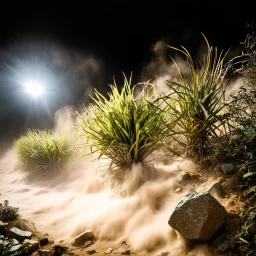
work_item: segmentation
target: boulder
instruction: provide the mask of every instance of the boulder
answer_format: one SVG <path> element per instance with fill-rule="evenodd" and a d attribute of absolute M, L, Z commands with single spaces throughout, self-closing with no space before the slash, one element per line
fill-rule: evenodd
<path fill-rule="evenodd" d="M 94 238 L 94 234 L 93 234 L 92 230 L 88 230 L 78 235 L 75 239 L 75 243 L 78 244 L 83 244 L 87 241 L 92 240 Z"/>
<path fill-rule="evenodd" d="M 29 231 L 23 231 L 18 228 L 14 227 L 10 229 L 8 233 L 8 237 L 17 239 L 18 241 L 22 241 L 26 239 L 31 239 L 32 233 Z"/>
<path fill-rule="evenodd" d="M 184 197 L 178 204 L 171 215 L 168 224 L 173 228 L 179 232 L 186 238 L 190 240 L 195 240 L 208 241 L 221 226 L 223 223 L 227 214 L 225 209 L 210 193 L 206 192 L 192 192 Z"/>

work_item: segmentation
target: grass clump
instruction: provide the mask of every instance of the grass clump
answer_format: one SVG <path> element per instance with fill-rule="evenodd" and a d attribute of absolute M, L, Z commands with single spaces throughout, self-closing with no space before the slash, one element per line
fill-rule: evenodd
<path fill-rule="evenodd" d="M 63 134 L 59 134 L 49 131 L 29 130 L 25 136 L 21 136 L 19 139 L 15 141 L 15 149 L 22 169 L 29 171 L 29 172 L 43 175 L 47 173 L 52 173 L 57 171 L 68 166 L 75 153 L 75 149 L 72 143 L 67 135 Z"/>
<path fill-rule="evenodd" d="M 131 78 L 128 80 L 125 76 L 123 88 L 119 91 L 116 82 L 111 87 L 111 91 L 107 98 L 95 90 L 95 96 L 89 109 L 85 109 L 85 114 L 80 116 L 82 124 L 82 136 L 87 137 L 87 146 L 90 146 L 91 152 L 99 152 L 99 160 L 103 155 L 111 160 L 110 169 L 111 174 L 120 178 L 124 174 L 124 170 L 128 169 L 134 164 L 145 161 L 146 157 L 163 144 L 169 135 L 172 124 L 167 118 L 167 113 L 162 103 L 158 99 L 155 93 L 155 86 L 148 83 L 144 83 L 142 90 L 136 97 L 134 92 L 139 87 L 135 86 L 131 86 Z"/>
<path fill-rule="evenodd" d="M 182 46 L 182 50 L 169 46 L 170 48 L 182 53 L 186 58 L 190 73 L 190 77 L 185 77 L 181 70 L 174 60 L 179 76 L 166 81 L 167 85 L 172 89 L 165 99 L 170 107 L 170 111 L 178 120 L 176 128 L 178 136 L 175 136 L 176 140 L 186 149 L 188 156 L 197 158 L 207 154 L 211 144 L 210 142 L 212 137 L 218 138 L 216 131 L 220 131 L 222 111 L 224 107 L 223 99 L 225 87 L 224 82 L 225 75 L 224 62 L 226 55 L 222 53 L 218 54 L 217 48 L 212 48 L 204 36 L 207 46 L 207 52 L 202 65 L 192 58 L 188 50 Z M 171 98 L 171 104 L 168 103 Z M 174 100 L 176 104 L 172 104 Z"/>

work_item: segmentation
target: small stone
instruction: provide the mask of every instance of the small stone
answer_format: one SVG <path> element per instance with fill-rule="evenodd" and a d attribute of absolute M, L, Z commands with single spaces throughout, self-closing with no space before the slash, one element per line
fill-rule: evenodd
<path fill-rule="evenodd" d="M 79 235 L 75 238 L 75 243 L 78 244 L 83 244 L 87 241 L 92 240 L 94 238 L 94 234 L 93 234 L 92 230 L 88 230 L 84 232 Z"/>
<path fill-rule="evenodd" d="M 112 253 L 113 251 L 113 249 L 112 248 L 108 248 L 107 253 Z"/>
<path fill-rule="evenodd" d="M 92 241 L 88 240 L 90 241 L 86 241 L 84 245 L 84 247 L 86 247 L 90 245 L 91 243 L 92 245 Z"/>
<path fill-rule="evenodd" d="M 48 238 L 42 238 L 39 242 L 40 246 L 44 246 L 48 244 L 49 242 Z"/>
<path fill-rule="evenodd" d="M 190 182 L 191 178 L 191 176 L 189 172 L 186 172 L 179 180 L 179 184 L 184 185 L 184 186 L 188 184 Z"/>
<path fill-rule="evenodd" d="M 224 164 L 220 166 L 222 167 L 221 168 L 224 174 L 229 175 L 233 173 L 234 169 L 235 169 L 233 164 Z"/>
<path fill-rule="evenodd" d="M 220 182 L 217 182 L 215 183 L 207 189 L 207 193 L 208 191 L 213 197 L 216 193 L 217 196 L 222 197 L 223 197 L 223 192 L 222 187 Z"/>
<path fill-rule="evenodd" d="M 35 240 L 31 240 L 25 239 L 23 243 L 23 249 L 24 253 L 29 254 L 33 253 L 35 251 L 39 248 L 39 242 Z"/>
<path fill-rule="evenodd" d="M 168 251 L 164 251 L 166 252 L 162 252 L 161 255 L 162 256 L 168 256 L 170 252 Z"/>
<path fill-rule="evenodd" d="M 60 245 L 55 245 L 53 249 L 54 249 L 54 253 L 56 253 L 53 255 L 61 255 L 67 252 L 68 248 L 68 247 Z"/>
<path fill-rule="evenodd" d="M 175 191 L 175 193 L 179 193 L 183 191 L 182 190 L 181 188 L 177 188 Z"/>
<path fill-rule="evenodd" d="M 13 253 L 18 251 L 21 250 L 22 246 L 21 244 L 18 244 L 16 245 L 11 246 L 10 250 L 9 248 L 9 252 Z"/>
<path fill-rule="evenodd" d="M 18 228 L 14 227 L 10 229 L 8 233 L 8 237 L 17 239 L 18 241 L 22 241 L 26 239 L 31 239 L 32 233 L 29 231 L 23 231 Z"/>
<path fill-rule="evenodd" d="M 123 255 L 130 255 L 131 253 L 131 251 L 129 250 L 127 250 L 121 253 Z"/>
<path fill-rule="evenodd" d="M 54 250 L 40 250 L 36 253 L 38 253 L 38 256 L 54 256 L 55 255 Z"/>
<path fill-rule="evenodd" d="M 88 249 L 87 254 L 91 254 L 89 255 L 96 253 L 96 250 L 94 248 L 93 250 L 89 250 Z"/>

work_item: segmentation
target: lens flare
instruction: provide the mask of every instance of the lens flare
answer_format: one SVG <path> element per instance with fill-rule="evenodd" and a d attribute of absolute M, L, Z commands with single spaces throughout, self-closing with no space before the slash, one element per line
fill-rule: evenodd
<path fill-rule="evenodd" d="M 31 81 L 26 81 L 24 84 L 24 85 L 26 92 L 34 98 L 37 98 L 43 94 L 43 87 L 41 83 L 37 81 L 29 80 Z"/>

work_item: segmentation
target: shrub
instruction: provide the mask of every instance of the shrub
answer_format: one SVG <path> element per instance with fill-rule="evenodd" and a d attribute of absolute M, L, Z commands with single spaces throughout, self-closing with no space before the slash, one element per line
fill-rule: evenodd
<path fill-rule="evenodd" d="M 179 49 L 169 46 L 170 48 L 180 52 L 185 55 L 190 71 L 190 78 L 185 78 L 181 70 L 173 59 L 178 71 L 178 77 L 170 79 L 166 82 L 171 89 L 170 93 L 166 96 L 165 100 L 169 106 L 169 111 L 179 120 L 177 123 L 176 130 L 179 136 L 175 135 L 177 141 L 184 147 L 185 147 L 188 155 L 197 158 L 200 156 L 206 155 L 210 144 L 210 140 L 212 137 L 219 138 L 216 131 L 221 132 L 220 126 L 222 125 L 222 111 L 224 107 L 223 101 L 223 94 L 225 87 L 224 79 L 226 74 L 223 64 L 226 54 L 218 54 L 217 48 L 213 49 L 209 44 L 206 38 L 204 36 L 207 46 L 207 52 L 202 67 L 200 68 L 196 60 L 194 60 L 186 48 Z M 176 104 L 172 104 L 174 100 Z M 171 104 L 168 103 L 171 99 Z"/>
<path fill-rule="evenodd" d="M 123 88 L 119 91 L 116 83 L 110 86 L 111 91 L 108 95 L 108 99 L 95 90 L 95 95 L 93 102 L 83 115 L 79 116 L 82 124 L 82 135 L 87 138 L 86 146 L 90 146 L 91 152 L 99 152 L 99 160 L 103 155 L 111 160 L 109 171 L 115 178 L 122 179 L 125 172 L 124 171 L 130 168 L 134 164 L 145 161 L 146 157 L 155 150 L 162 146 L 165 142 L 174 123 L 167 119 L 168 116 L 162 101 L 159 100 L 155 93 L 155 86 L 146 82 L 137 97 L 135 95 L 135 89 L 139 89 L 138 86 L 131 86 L 131 77 L 128 81 L 125 76 Z"/>
<path fill-rule="evenodd" d="M 51 173 L 63 168 L 66 168 L 75 154 L 75 150 L 74 145 L 67 135 L 54 133 L 55 132 L 49 131 L 29 130 L 26 136 L 21 136 L 19 139 L 15 141 L 15 147 L 18 158 L 22 169 L 26 170 L 32 173 L 38 173 L 42 174 Z"/>
<path fill-rule="evenodd" d="M 10 206 L 8 200 L 5 200 L 3 204 L 0 203 L 0 221 L 7 222 L 9 222 L 17 219 L 19 215 L 19 209 L 15 207 Z"/>

